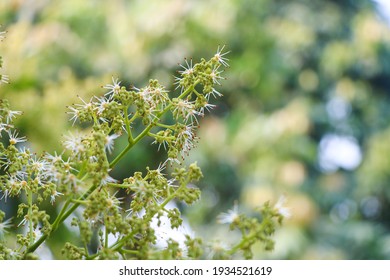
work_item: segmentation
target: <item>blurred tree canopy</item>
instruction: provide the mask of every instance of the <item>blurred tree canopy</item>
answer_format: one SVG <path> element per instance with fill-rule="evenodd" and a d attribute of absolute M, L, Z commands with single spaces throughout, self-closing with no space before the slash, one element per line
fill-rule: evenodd
<path fill-rule="evenodd" d="M 0 22 L 8 36 L 0 46 L 5 61 L 4 70 L 10 77 L 11 84 L 1 88 L 1 96 L 9 98 L 14 109 L 24 111 L 24 115 L 18 119 L 20 129 L 36 152 L 61 150 L 61 134 L 71 129 L 64 107 L 77 100 L 77 94 L 87 99 L 93 94 L 103 94 L 100 86 L 110 82 L 111 76 L 118 77 L 127 85 L 144 86 L 150 78 L 156 78 L 172 89 L 173 76 L 184 57 L 197 59 L 214 53 L 218 45 L 226 45 L 231 66 L 227 73 L 228 79 L 220 91 L 225 95 L 211 115 L 201 121 L 199 147 L 191 153 L 188 161 L 197 160 L 205 176 L 200 185 L 203 190 L 203 198 L 196 206 L 183 209 L 196 232 L 212 238 L 217 238 L 221 225 L 215 226 L 215 216 L 233 205 L 237 199 L 241 212 L 269 200 L 275 202 L 281 194 L 286 195 L 293 216 L 277 234 L 275 251 L 270 254 L 259 249 L 255 257 L 289 259 L 390 259 L 390 187 L 390 146 L 387 142 L 390 138 L 390 32 L 388 24 L 381 18 L 374 3 L 366 0 L 321 1 L 317 0 L 272 1 L 268 0 L 184 1 L 176 0 L 160 1 L 90 0 L 47 1 L 2 0 L 0 4 Z M 122 178 L 149 165 L 155 167 L 160 159 L 156 147 L 146 141 L 112 171 L 116 178 Z"/>

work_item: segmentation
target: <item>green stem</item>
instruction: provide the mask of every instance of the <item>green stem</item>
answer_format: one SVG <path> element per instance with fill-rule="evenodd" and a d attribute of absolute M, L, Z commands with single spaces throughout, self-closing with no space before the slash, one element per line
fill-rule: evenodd
<path fill-rule="evenodd" d="M 34 242 L 33 231 L 32 212 L 32 201 L 33 203 L 32 195 L 32 191 L 30 190 L 28 190 L 27 193 L 28 202 L 29 206 L 28 212 L 29 222 L 29 243 L 30 247 Z"/>
<path fill-rule="evenodd" d="M 193 91 L 198 97 L 202 97 L 202 96 L 195 88 Z"/>
<path fill-rule="evenodd" d="M 30 253 L 34 252 L 46 239 L 48 236 L 48 234 L 43 234 L 33 245 L 29 246 L 25 252 L 24 256 L 25 256 Z"/>
<path fill-rule="evenodd" d="M 86 257 L 87 260 L 89 258 L 89 254 L 87 244 L 84 244 L 84 248 Z"/>
<path fill-rule="evenodd" d="M 240 242 L 228 251 L 228 254 L 231 255 L 232 255 L 238 251 L 242 246 L 243 245 L 249 240 L 255 237 L 255 234 L 251 234 L 251 235 L 244 236 Z"/>
<path fill-rule="evenodd" d="M 149 132 L 148 135 L 148 136 L 156 138 L 157 137 L 159 137 L 157 134 Z M 171 137 L 165 137 L 164 140 L 173 140 L 176 138 L 173 136 L 169 136 Z"/>
<path fill-rule="evenodd" d="M 139 112 L 136 112 L 129 121 L 129 125 L 130 124 L 135 121 L 135 119 L 139 116 L 138 113 Z"/>
<path fill-rule="evenodd" d="M 65 204 L 58 215 L 57 216 L 55 220 L 52 225 L 52 230 L 56 230 L 58 226 L 59 221 L 61 218 L 64 212 L 65 212 L 71 201 L 71 198 L 69 198 L 65 203 Z"/>
<path fill-rule="evenodd" d="M 108 183 L 107 185 L 111 187 L 115 187 L 125 189 L 132 187 L 133 185 L 128 184 L 112 183 Z"/>
<path fill-rule="evenodd" d="M 125 253 L 129 254 L 133 254 L 137 255 L 140 253 L 136 250 L 132 250 L 122 249 L 119 251 Z"/>
<path fill-rule="evenodd" d="M 70 209 L 59 219 L 59 223 L 61 223 L 74 212 L 74 210 L 78 208 L 79 207 L 81 203 L 79 202 L 75 202 Z M 88 198 L 90 194 L 98 188 L 98 185 L 93 185 L 81 196 L 76 200 L 78 200 L 82 202 Z"/>
<path fill-rule="evenodd" d="M 128 144 L 124 150 L 122 150 L 122 152 L 113 160 L 112 161 L 109 166 L 110 168 L 110 169 L 114 167 L 127 152 L 133 147 L 134 143 L 134 140 L 133 143 L 128 143 Z"/>
<path fill-rule="evenodd" d="M 76 199 L 72 199 L 71 201 L 72 203 L 87 204 L 88 202 L 87 201 L 83 201 Z"/>
<path fill-rule="evenodd" d="M 168 129 L 174 129 L 174 125 L 168 125 L 160 123 L 156 123 L 157 126 L 162 127 Z"/>
<path fill-rule="evenodd" d="M 126 130 L 128 134 L 128 143 L 132 143 L 133 142 L 133 138 L 130 126 L 130 122 L 128 118 L 128 112 L 127 114 L 128 108 L 127 106 L 125 107 L 124 108 L 125 122 Z M 136 114 L 132 117 L 132 121 L 133 119 Z"/>
<path fill-rule="evenodd" d="M 256 237 L 258 234 L 258 232 L 253 232 L 250 234 L 248 234 L 246 235 L 244 230 L 241 230 L 242 235 L 243 237 L 241 241 L 236 245 L 228 251 L 229 256 L 230 255 L 233 255 L 235 253 L 246 243 L 252 239 L 256 238 Z"/>
<path fill-rule="evenodd" d="M 85 161 L 83 161 L 81 166 L 80 169 L 79 173 L 77 174 L 77 178 L 79 179 L 84 177 L 86 174 L 86 168 L 87 162 Z"/>

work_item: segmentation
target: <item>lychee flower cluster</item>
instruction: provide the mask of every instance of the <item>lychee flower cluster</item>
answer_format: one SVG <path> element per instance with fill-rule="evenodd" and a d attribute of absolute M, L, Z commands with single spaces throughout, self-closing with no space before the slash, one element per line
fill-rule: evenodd
<path fill-rule="evenodd" d="M 160 259 L 205 258 L 207 249 L 215 247 L 192 235 L 186 235 L 184 245 L 172 239 L 166 241 L 167 247 L 162 249 L 155 246 L 157 239 L 156 228 L 151 221 L 156 221 L 159 227 L 163 217 L 168 219 L 172 228 L 178 229 L 183 222 L 179 208 L 166 208 L 171 201 L 179 201 L 189 206 L 200 199 L 200 191 L 193 183 L 201 179 L 203 175 L 196 162 L 185 168 L 180 164 L 199 140 L 196 133 L 200 123 L 200 118 L 215 107 L 214 99 L 222 96 L 218 88 L 221 84 L 224 68 L 228 67 L 227 53 L 222 46 L 210 60 L 201 59 L 197 64 L 188 59 L 181 65 L 174 83 L 175 90 L 171 92 L 156 80 L 150 80 L 148 84 L 139 88 L 134 86 L 126 88 L 119 79 L 113 77 L 112 82 L 102 87 L 106 91 L 100 96 L 95 96 L 87 100 L 80 97 L 80 103 L 68 106 L 69 119 L 73 126 L 81 124 L 89 129 L 73 131 L 64 135 L 63 144 L 64 150 L 60 153 L 36 155 L 26 146 L 27 138 L 14 128 L 14 119 L 22 113 L 11 110 L 7 100 L 0 100 L 0 165 L 2 172 L 0 176 L 0 199 L 5 202 L 10 198 L 16 197 L 20 200 L 15 217 L 6 217 L 7 213 L 0 211 L 0 259 L 29 259 L 38 257 L 34 252 L 51 237 L 66 220 L 80 232 L 77 242 L 70 241 L 63 244 L 62 256 L 69 259 Z M 276 221 L 281 219 L 281 213 L 285 210 L 279 205 L 273 208 L 266 204 L 262 211 L 262 220 L 250 219 L 239 213 L 237 204 L 234 209 L 219 217 L 220 223 L 229 223 L 232 230 L 238 229 L 244 234 L 239 244 L 225 248 L 223 256 L 230 257 L 241 251 L 246 258 L 251 256 L 250 247 L 257 241 L 264 242 L 266 249 L 272 249 L 273 244 L 270 236 L 274 232 Z M 164 149 L 166 153 L 165 160 L 155 169 L 147 167 L 145 172 L 136 172 L 121 181 L 112 177 L 111 172 L 122 158 L 143 138 L 150 138 L 150 142 L 156 145 L 156 149 Z M 12 228 L 23 228 L 16 237 L 17 247 L 12 249 L 7 247 L 3 241 Z M 127 146 L 120 151 L 115 151 L 115 143 L 119 137 L 127 137 Z M 8 76 L 0 75 L 0 83 L 8 82 Z M 114 151 L 117 156 L 110 161 L 110 156 Z M 173 170 L 168 175 L 164 172 L 169 169 Z M 0 32 L 0 40 L 4 33 Z"/>

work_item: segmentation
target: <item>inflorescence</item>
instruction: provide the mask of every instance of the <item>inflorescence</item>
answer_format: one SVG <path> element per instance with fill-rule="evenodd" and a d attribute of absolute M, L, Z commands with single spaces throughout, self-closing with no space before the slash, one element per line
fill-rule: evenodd
<path fill-rule="evenodd" d="M 218 218 L 221 223 L 229 223 L 232 230 L 239 229 L 243 238 L 236 246 L 224 247 L 204 243 L 201 239 L 186 234 L 185 249 L 172 239 L 168 239 L 166 248 L 156 248 L 156 229 L 152 225 L 152 221 L 157 219 L 159 226 L 161 217 L 168 217 L 171 228 L 180 228 L 183 220 L 178 208 L 168 209 L 167 204 L 174 200 L 191 205 L 200 198 L 200 190 L 191 183 L 199 180 L 203 175 L 196 162 L 186 167 L 179 165 L 199 140 L 196 133 L 199 126 L 199 118 L 214 108 L 213 100 L 222 96 L 217 88 L 224 79 L 222 75 L 228 64 L 227 53 L 222 46 L 210 60 L 201 59 L 198 63 L 186 59 L 181 65 L 174 83 L 177 94 L 172 93 L 156 80 L 150 80 L 146 86 L 125 88 L 117 78 L 112 77 L 112 83 L 102 87 L 107 91 L 101 96 L 85 100 L 80 97 L 80 103 L 68 107 L 71 124 L 85 123 L 92 128 L 88 132 L 80 131 L 67 134 L 63 141 L 64 151 L 60 153 L 37 155 L 24 145 L 28 140 L 15 129 L 13 121 L 21 112 L 11 110 L 7 100 L 0 100 L 0 135 L 3 140 L 0 144 L 0 162 L 3 173 L 0 177 L 1 200 L 5 201 L 12 196 L 20 198 L 16 217 L 5 219 L 5 213 L 0 210 L 0 259 L 36 258 L 35 250 L 51 236 L 66 219 L 72 219 L 71 225 L 79 228 L 80 242 L 76 244 L 67 241 L 62 250 L 63 257 L 71 259 L 157 259 L 202 258 L 209 256 L 216 258 L 231 258 L 240 250 L 245 258 L 252 257 L 251 246 L 258 241 L 263 242 L 266 249 L 273 249 L 272 235 L 276 224 L 288 212 L 280 205 L 273 207 L 267 204 L 259 210 L 262 219 L 249 218 L 238 212 L 238 205 Z M 166 160 L 155 169 L 147 168 L 146 173 L 138 172 L 120 182 L 109 173 L 131 149 L 145 137 L 150 137 L 153 144 L 166 151 Z M 18 248 L 11 249 L 3 242 L 14 223 L 19 228 L 25 228 L 24 233 L 17 234 Z M 115 149 L 115 142 L 120 137 L 126 137 L 127 145 L 113 160 L 108 159 Z M 61 206 L 58 215 L 52 218 L 45 209 L 55 206 Z M 169 176 L 164 173 L 168 164 L 175 167 Z M 8 76 L 0 74 L 0 83 L 8 83 Z M 118 190 L 127 195 L 128 200 L 118 196 Z M 95 237 L 99 245 L 95 248 L 91 245 Z M 4 32 L 0 32 L 0 41 L 4 36 Z M 218 246 L 218 253 L 213 252 Z"/>

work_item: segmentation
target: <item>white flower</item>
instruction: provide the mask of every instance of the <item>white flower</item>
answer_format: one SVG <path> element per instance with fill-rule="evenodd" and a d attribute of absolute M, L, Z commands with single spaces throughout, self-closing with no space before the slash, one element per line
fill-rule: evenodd
<path fill-rule="evenodd" d="M 166 165 L 164 165 L 164 164 L 160 162 L 159 165 L 156 170 L 155 170 L 157 174 L 157 178 L 161 179 L 161 180 L 165 179 L 165 176 L 166 174 L 162 172 L 166 167 Z"/>
<path fill-rule="evenodd" d="M 229 250 L 229 246 L 221 241 L 219 240 L 217 240 L 210 244 L 209 247 L 210 250 L 208 254 L 207 255 L 207 259 L 209 259 L 216 258 L 216 259 L 220 258 L 221 254 L 222 254 L 228 250 Z"/>
<path fill-rule="evenodd" d="M 73 191 L 77 191 L 79 187 L 79 185 L 83 182 L 79 179 L 78 179 L 76 175 L 72 173 L 69 173 L 65 175 L 63 179 L 63 183 L 73 190 Z"/>
<path fill-rule="evenodd" d="M 17 227 L 21 227 L 19 226 L 24 225 L 27 223 L 27 218 L 26 217 L 27 215 L 24 216 L 24 217 L 18 225 Z"/>
<path fill-rule="evenodd" d="M 286 202 L 286 197 L 282 195 L 277 202 L 274 207 L 277 212 L 282 216 L 286 218 L 290 218 L 292 214 L 291 213 L 290 209 L 286 207 L 284 207 L 284 205 Z"/>
<path fill-rule="evenodd" d="M 142 88 L 138 90 L 138 93 L 144 101 L 150 104 L 151 104 L 151 94 L 150 87 L 148 86 L 143 88 Z"/>
<path fill-rule="evenodd" d="M 24 146 L 25 147 L 21 147 L 19 150 L 19 153 L 25 158 L 30 156 L 31 152 L 30 149 Z"/>
<path fill-rule="evenodd" d="M 203 116 L 205 113 L 205 109 L 209 112 L 217 106 L 209 103 L 207 103 L 203 105 L 204 106 L 199 109 L 199 113 Z"/>
<path fill-rule="evenodd" d="M 72 121 L 73 119 L 73 126 L 74 124 L 79 117 L 80 119 L 81 114 L 87 112 L 85 113 L 91 114 L 94 109 L 94 105 L 91 98 L 89 102 L 84 101 L 80 96 L 76 96 L 81 100 L 82 104 L 73 104 L 74 107 L 70 106 L 67 106 L 67 107 L 70 111 L 66 113 L 71 115 L 73 116 L 69 119 Z"/>
<path fill-rule="evenodd" d="M 102 87 L 109 90 L 105 95 L 110 95 L 112 93 L 114 95 L 119 93 L 120 89 L 120 83 L 121 83 L 117 77 L 115 80 L 113 76 L 112 79 L 113 84 L 108 84 Z"/>
<path fill-rule="evenodd" d="M 214 56 L 215 61 L 216 60 L 222 65 L 226 67 L 227 67 L 230 65 L 227 63 L 228 59 L 224 57 L 224 56 L 230 52 L 230 51 L 223 53 L 222 53 L 225 46 L 220 47 L 222 48 L 218 47 L 217 52 Z"/>
<path fill-rule="evenodd" d="M 7 124 L 9 124 L 15 116 L 23 114 L 21 113 L 23 112 L 19 111 L 8 110 L 6 116 L 6 120 Z"/>
<path fill-rule="evenodd" d="M 73 126 L 77 120 L 80 116 L 80 110 L 71 106 L 67 106 L 67 108 L 71 111 L 66 112 L 66 113 L 71 115 L 70 121 L 74 121 L 72 123 Z"/>
<path fill-rule="evenodd" d="M 173 83 L 177 85 L 175 89 L 177 89 L 180 87 L 182 87 L 182 91 L 184 89 L 181 84 L 182 79 L 186 76 L 193 75 L 194 71 L 192 62 L 192 58 L 189 62 L 187 61 L 189 60 L 185 59 L 186 66 L 185 66 L 181 64 L 179 66 L 184 69 L 177 72 L 182 76 L 180 77 L 175 77 L 175 82 Z"/>
<path fill-rule="evenodd" d="M 104 112 L 108 107 L 110 103 L 110 101 L 104 97 L 98 98 L 100 97 L 96 97 L 97 101 L 97 102 L 93 103 L 97 106 L 97 112 L 99 116 L 103 114 Z"/>
<path fill-rule="evenodd" d="M 93 103 L 92 101 L 93 97 L 91 98 L 89 102 L 84 101 L 82 97 L 79 96 L 77 97 L 81 100 L 83 104 L 77 104 L 74 106 L 80 107 L 78 108 L 85 109 L 87 111 L 92 108 L 93 108 Z"/>
<path fill-rule="evenodd" d="M 7 202 L 7 199 L 10 193 L 11 192 L 7 189 L 6 188 L 3 192 L 3 194 L 1 198 L 0 199 L 1 201 L 4 197 L 4 201 Z"/>
<path fill-rule="evenodd" d="M 154 144 L 159 143 L 158 150 L 160 150 L 161 145 L 163 146 L 166 151 L 167 147 L 172 139 L 173 138 L 172 134 L 172 130 L 168 129 L 160 131 L 154 136 L 155 138 L 155 140 L 151 143 Z"/>
<path fill-rule="evenodd" d="M 155 102 L 163 105 L 164 107 L 169 99 L 168 92 L 163 86 L 157 86 L 159 87 L 155 87 L 151 93 L 152 94 L 152 98 Z"/>
<path fill-rule="evenodd" d="M 6 200 L 11 191 L 16 191 L 18 195 L 21 189 L 21 183 L 22 179 L 20 179 L 20 175 L 19 174 L 17 175 L 10 175 L 8 180 L 7 181 L 7 189 L 5 189 L 2 199 L 4 197 L 6 202 Z"/>
<path fill-rule="evenodd" d="M 178 164 L 180 164 L 180 162 L 177 158 L 173 157 L 168 157 L 163 164 L 164 165 L 165 165 L 169 162 L 171 166 L 175 163 Z"/>
<path fill-rule="evenodd" d="M 198 123 L 197 117 L 201 114 L 195 110 L 195 108 L 194 103 L 186 100 L 180 99 L 174 99 L 173 102 L 174 106 L 173 113 L 176 119 L 180 116 L 185 120 Z"/>
<path fill-rule="evenodd" d="M 163 146 L 165 150 L 167 149 L 168 141 L 166 139 L 162 138 L 157 138 L 151 143 L 153 144 L 157 144 L 157 143 L 159 144 L 158 149 L 159 152 L 161 145 Z"/>
<path fill-rule="evenodd" d="M 224 79 L 220 74 L 224 71 L 218 71 L 219 65 L 218 66 L 214 68 L 210 74 L 209 74 L 212 79 L 214 84 L 216 84 L 221 85 L 219 81 L 219 80 Z"/>
<path fill-rule="evenodd" d="M 84 151 L 85 151 L 85 147 L 82 141 L 83 141 L 83 137 L 80 135 L 74 135 L 70 133 L 69 135 L 64 137 L 65 139 L 64 144 L 65 148 L 71 151 L 76 155 L 80 156 L 80 153 Z"/>
<path fill-rule="evenodd" d="M 13 163 L 11 159 L 10 159 L 5 155 L 4 154 L 0 156 L 0 166 L 5 167 L 3 168 L 8 169 L 12 164 Z"/>
<path fill-rule="evenodd" d="M 59 156 L 56 151 L 55 153 L 54 151 L 54 155 L 50 155 L 52 154 L 46 152 L 45 156 L 44 156 L 49 162 L 56 163 L 64 163 L 64 160 L 62 158 L 62 152 Z"/>
<path fill-rule="evenodd" d="M 0 123 L 0 138 L 2 137 L 1 132 L 4 131 L 8 131 L 8 128 L 9 130 L 11 126 L 7 124 L 3 123 Z"/>
<path fill-rule="evenodd" d="M 183 87 L 181 85 L 182 77 L 174 77 L 174 85 L 176 85 L 175 90 L 176 90 L 181 87 L 181 90 L 183 90 Z"/>
<path fill-rule="evenodd" d="M 51 167 L 51 164 L 44 159 L 40 159 L 35 156 L 34 156 L 30 158 L 30 164 L 33 172 L 37 175 L 41 175 L 44 177 L 46 177 Z"/>
<path fill-rule="evenodd" d="M 213 96 L 215 98 L 221 97 L 222 95 L 221 93 L 214 88 L 212 88 L 211 92 L 206 93 L 206 95 L 205 95 L 208 100 L 209 100 L 210 96 Z"/>
<path fill-rule="evenodd" d="M 53 204 L 54 204 L 56 197 L 59 196 L 63 195 L 62 193 L 55 191 L 54 192 L 50 197 L 50 203 Z"/>
<path fill-rule="evenodd" d="M 113 135 L 107 135 L 105 139 L 105 148 L 108 152 L 109 153 L 111 154 L 112 151 L 114 146 L 114 140 L 120 136 L 121 135 L 115 134 L 111 134 Z"/>
<path fill-rule="evenodd" d="M 11 223 L 12 219 L 11 217 L 10 219 L 8 219 L 0 223 L 0 240 L 3 240 L 4 238 L 4 234 L 8 232 L 9 231 L 5 230 L 11 227 Z"/>
<path fill-rule="evenodd" d="M 89 161 L 90 163 L 94 163 L 98 161 L 98 160 L 97 156 L 94 155 L 89 157 Z"/>
<path fill-rule="evenodd" d="M 123 202 L 120 202 L 124 199 L 123 197 L 117 198 L 116 196 L 117 192 L 112 195 L 112 197 L 109 193 L 107 196 L 106 203 L 107 203 L 107 207 L 108 209 L 112 209 L 117 208 L 115 209 L 120 210 L 122 209 L 120 205 Z"/>
<path fill-rule="evenodd" d="M 99 187 L 105 186 L 110 183 L 115 183 L 118 181 L 110 176 L 111 175 L 106 174 L 101 180 Z"/>
<path fill-rule="evenodd" d="M 238 206 L 236 202 L 233 207 L 233 209 L 227 211 L 227 213 L 223 213 L 219 214 L 217 218 L 217 222 L 223 224 L 230 224 L 239 219 Z"/>
<path fill-rule="evenodd" d="M 184 66 L 180 64 L 180 68 L 181 66 L 184 70 L 179 71 L 177 72 L 181 74 L 182 75 L 189 75 L 193 73 L 194 71 L 193 67 L 192 58 L 189 62 L 187 61 L 189 60 L 185 59 L 186 66 Z"/>
<path fill-rule="evenodd" d="M 177 131 L 176 142 L 177 145 L 180 146 L 181 150 L 180 151 L 182 155 L 184 154 L 188 154 L 188 153 L 195 145 L 198 139 L 196 135 L 195 134 L 195 127 L 190 125 L 188 125 L 183 128 Z"/>
<path fill-rule="evenodd" d="M 8 130 L 9 140 L 10 145 L 14 145 L 18 143 L 27 141 L 26 137 L 19 137 L 18 139 L 18 134 L 15 130 L 12 134 L 10 130 L 9 132 Z"/>

